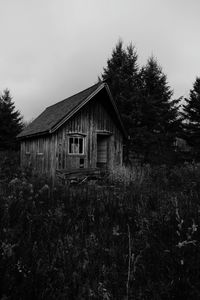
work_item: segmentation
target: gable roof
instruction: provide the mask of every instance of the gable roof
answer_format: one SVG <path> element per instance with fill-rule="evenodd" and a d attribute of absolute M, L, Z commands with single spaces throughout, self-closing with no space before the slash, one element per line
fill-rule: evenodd
<path fill-rule="evenodd" d="M 100 82 L 74 95 L 55 104 L 48 107 L 29 125 L 16 137 L 21 138 L 29 137 L 37 135 L 41 135 L 54 132 L 56 130 L 65 122 L 70 118 L 102 89 L 106 88 L 119 122 L 121 126 L 122 132 L 126 135 L 123 125 L 121 121 L 120 116 L 107 84 Z"/>

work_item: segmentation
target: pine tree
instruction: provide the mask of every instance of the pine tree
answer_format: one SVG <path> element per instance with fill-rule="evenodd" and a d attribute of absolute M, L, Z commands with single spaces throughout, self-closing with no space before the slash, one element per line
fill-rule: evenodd
<path fill-rule="evenodd" d="M 185 98 L 185 105 L 183 105 L 183 112 L 182 114 L 184 118 L 184 136 L 189 145 L 193 148 L 193 158 L 199 160 L 200 158 L 200 77 L 197 77 L 189 94 L 189 98 Z"/>
<path fill-rule="evenodd" d="M 125 50 L 123 47 L 123 42 L 120 40 L 117 44 L 114 50 L 113 50 L 111 58 L 107 62 L 107 66 L 104 70 L 102 77 L 103 80 L 107 80 L 113 96 L 116 102 L 121 115 L 125 126 L 128 131 L 132 123 L 131 117 L 132 105 L 132 101 L 133 95 L 136 91 L 136 79 L 138 75 L 137 54 L 132 44 L 130 44 Z"/>
<path fill-rule="evenodd" d="M 130 138 L 126 145 L 126 152 L 128 157 L 130 151 L 148 162 L 165 162 L 173 152 L 175 139 L 181 129 L 181 123 L 178 116 L 178 106 L 179 100 L 171 100 L 173 93 L 167 82 L 167 78 L 154 57 L 149 58 L 146 65 L 140 71 L 137 61 L 138 57 L 134 47 L 131 43 L 125 50 L 122 41 L 119 41 L 112 53 L 111 58 L 107 61 L 107 65 L 102 76 L 102 80 L 108 80 L 111 91 L 117 103 L 124 124 Z"/>
<path fill-rule="evenodd" d="M 126 141 L 125 154 L 125 159 L 128 160 L 129 152 L 132 147 L 132 138 L 136 120 L 137 120 L 137 109 L 138 96 L 139 74 L 139 70 L 137 62 L 138 57 L 136 51 L 134 47 L 131 43 L 125 48 L 123 46 L 123 42 L 120 40 L 117 44 L 112 53 L 111 57 L 107 62 L 107 66 L 104 70 L 103 74 L 101 75 L 102 79 L 108 81 L 108 83 L 121 115 L 123 123 L 127 132 L 130 137 L 130 139 Z"/>
<path fill-rule="evenodd" d="M 15 106 L 10 95 L 10 92 L 7 88 L 0 96 L 0 150 L 8 150 L 15 149 L 16 147 L 16 138 L 17 134 L 23 129 L 22 117 L 19 112 L 15 108 Z"/>
<path fill-rule="evenodd" d="M 140 94 L 141 98 L 141 122 L 136 135 L 136 144 L 140 145 L 140 149 L 144 156 L 146 161 L 152 162 L 165 162 L 166 158 L 169 158 L 169 154 L 172 154 L 175 139 L 180 129 L 180 121 L 178 117 L 178 106 L 179 100 L 171 100 L 173 93 L 167 82 L 167 76 L 162 72 L 162 68 L 158 64 L 155 58 L 152 57 L 148 59 L 146 66 L 142 68 L 141 72 L 142 84 L 142 89 Z"/>

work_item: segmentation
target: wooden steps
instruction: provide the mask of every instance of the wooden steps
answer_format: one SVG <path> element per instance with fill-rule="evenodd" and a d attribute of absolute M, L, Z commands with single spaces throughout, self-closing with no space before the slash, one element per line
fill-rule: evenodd
<path fill-rule="evenodd" d="M 64 183 L 82 183 L 88 180 L 96 180 L 102 177 L 102 170 L 98 168 L 84 168 L 82 169 L 74 169 L 60 170 L 56 170 L 56 176 Z"/>

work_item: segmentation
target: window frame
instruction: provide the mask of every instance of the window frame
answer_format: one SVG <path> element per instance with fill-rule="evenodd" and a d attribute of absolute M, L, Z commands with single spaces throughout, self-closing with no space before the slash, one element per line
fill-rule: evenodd
<path fill-rule="evenodd" d="M 81 134 L 70 134 L 68 137 L 68 155 L 76 156 L 80 156 L 85 155 L 85 136 Z M 70 139 L 73 139 L 74 142 L 76 138 L 77 139 L 78 139 L 78 148 L 80 152 L 80 143 L 79 141 L 82 140 L 82 151 L 81 153 L 77 152 L 79 153 L 70 152 Z M 75 142 L 71 143 L 74 144 L 75 144 Z"/>
<path fill-rule="evenodd" d="M 36 150 L 37 155 L 43 155 L 44 153 L 44 151 L 41 152 L 40 149 L 41 151 L 41 147 L 43 151 L 44 149 L 43 144 L 43 140 L 39 138 L 37 142 L 37 152 Z"/>
<path fill-rule="evenodd" d="M 27 141 L 26 139 L 25 144 L 25 153 L 26 155 L 30 155 L 31 152 L 30 141 Z"/>

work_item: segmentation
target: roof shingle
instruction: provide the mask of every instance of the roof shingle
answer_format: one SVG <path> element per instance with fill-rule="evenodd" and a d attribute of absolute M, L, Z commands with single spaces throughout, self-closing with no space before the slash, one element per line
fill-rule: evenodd
<path fill-rule="evenodd" d="M 20 138 L 33 135 L 38 134 L 48 133 L 53 127 L 69 114 L 95 91 L 102 83 L 98 83 L 74 95 L 55 104 L 46 108 L 37 118 L 18 135 L 18 138 Z"/>

